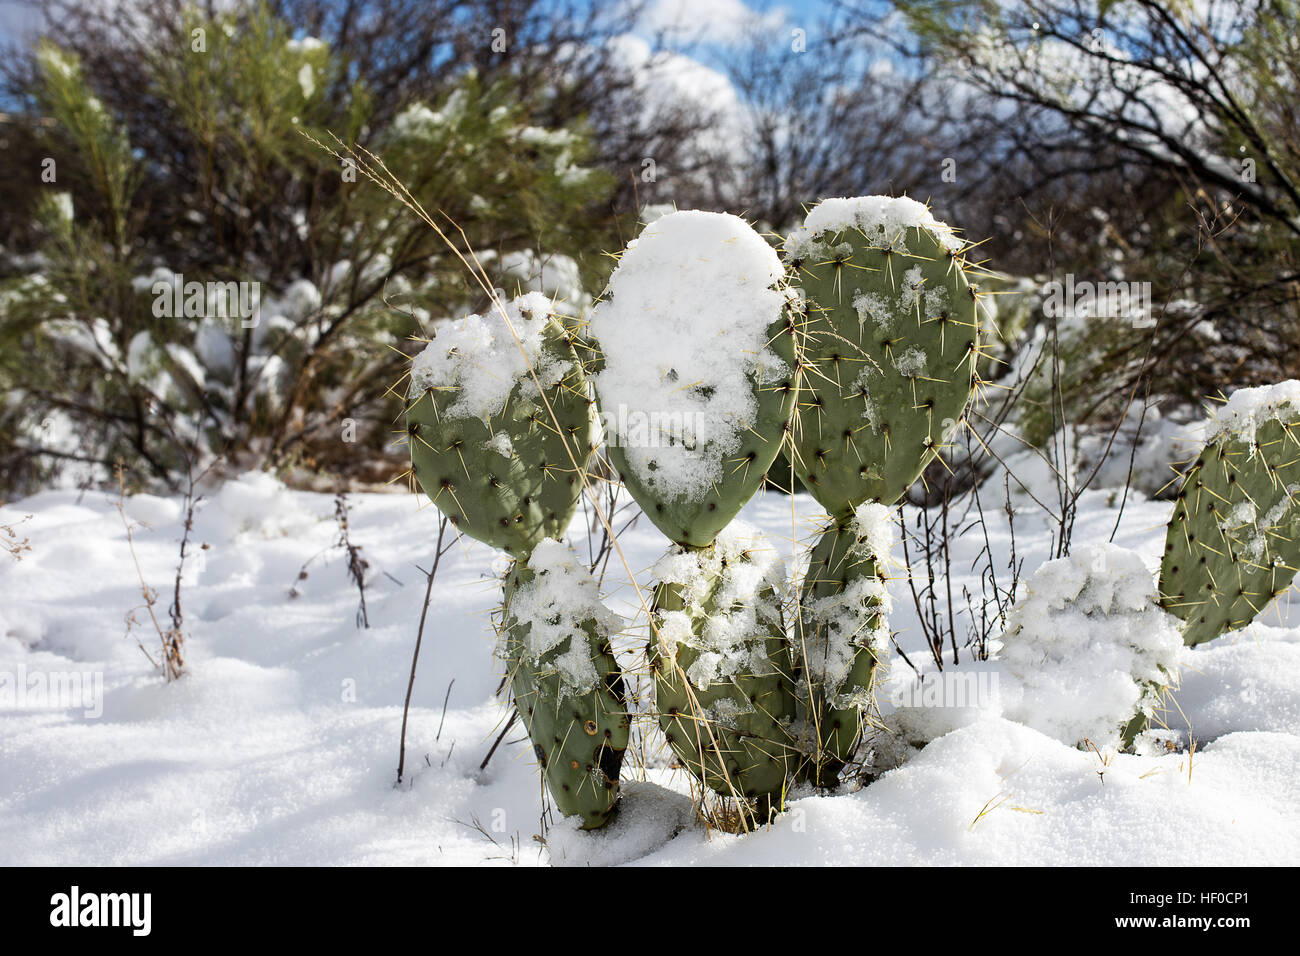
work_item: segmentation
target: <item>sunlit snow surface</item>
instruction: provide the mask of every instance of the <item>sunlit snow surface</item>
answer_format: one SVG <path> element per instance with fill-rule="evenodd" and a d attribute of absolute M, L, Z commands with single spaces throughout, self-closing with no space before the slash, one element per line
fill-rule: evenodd
<path fill-rule="evenodd" d="M 473 863 L 1010 864 L 1294 864 L 1300 861 L 1300 809 L 1293 794 L 1300 771 L 1300 627 L 1286 627 L 1287 607 L 1266 610 L 1262 623 L 1189 653 L 1169 727 L 1197 740 L 1196 752 L 1125 757 L 1079 750 L 1001 715 L 1016 710 L 999 702 L 932 713 L 912 707 L 908 733 L 933 741 L 865 789 L 834 796 L 795 793 L 790 811 L 769 830 L 742 836 L 710 835 L 693 821 L 686 780 L 654 737 L 624 765 L 626 804 L 609 832 L 586 835 L 561 822 L 543 828 L 539 782 L 528 742 L 514 729 L 483 772 L 478 769 L 503 720 L 489 614 L 497 599 L 496 552 L 464 540 L 441 563 L 414 694 L 404 785 L 394 787 L 401 710 L 427 567 L 436 535 L 437 513 L 408 495 L 352 495 L 351 538 L 370 563 L 369 630 L 355 626 L 356 595 L 337 549 L 331 496 L 286 490 L 268 476 L 250 475 L 213 491 L 199 511 L 194 539 L 211 546 L 193 557 L 183 590 L 188 676 L 169 687 L 152 670 L 136 641 L 155 651 L 121 521 L 107 493 L 48 492 L 0 508 L 0 521 L 31 541 L 20 562 L 0 553 L 0 679 L 69 671 L 103 673 L 102 716 L 6 703 L 0 711 L 0 864 L 413 864 Z M 127 502 L 144 577 L 160 594 L 158 614 L 166 615 L 181 528 L 180 502 L 141 495 Z M 787 566 L 796 568 L 813 536 L 819 510 L 808 498 L 765 494 L 752 501 L 741 515 L 788 551 Z M 1130 499 L 1115 540 L 1156 567 L 1169 505 Z M 644 620 L 617 555 L 605 575 L 606 604 L 635 623 L 621 641 L 630 666 Z M 621 536 L 622 553 L 643 587 L 667 542 L 645 520 Z M 1116 518 L 1116 496 L 1104 491 L 1086 494 L 1073 536 L 1077 543 L 1106 541 Z M 896 579 L 891 624 L 912 661 L 926 659 L 908 584 Z M 1046 560 L 1049 535 L 1042 518 L 1025 509 L 1015 523 L 1026 579 Z M 983 542 L 972 533 L 958 544 L 953 591 L 979 585 L 969 566 Z M 894 655 L 893 683 L 882 689 L 886 721 L 895 720 L 889 701 L 908 671 Z M 1003 525 L 991 526 L 1002 568 L 1008 541 Z M 585 555 L 585 518 L 578 516 L 570 540 Z"/>

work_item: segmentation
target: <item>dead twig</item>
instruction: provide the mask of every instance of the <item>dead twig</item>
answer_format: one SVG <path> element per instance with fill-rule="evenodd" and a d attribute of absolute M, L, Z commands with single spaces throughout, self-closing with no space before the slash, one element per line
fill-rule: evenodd
<path fill-rule="evenodd" d="M 397 769 L 397 785 L 402 784 L 405 761 L 406 737 L 410 705 L 420 650 L 434 583 L 441 558 L 452 546 L 454 542 L 443 544 L 449 519 L 444 515 L 440 521 L 434 561 L 426 576 L 426 591 L 423 603 L 404 704 L 399 751 L 399 765 Z M 451 692 L 448 686 L 448 697 Z M 444 715 L 446 703 L 444 700 Z"/>

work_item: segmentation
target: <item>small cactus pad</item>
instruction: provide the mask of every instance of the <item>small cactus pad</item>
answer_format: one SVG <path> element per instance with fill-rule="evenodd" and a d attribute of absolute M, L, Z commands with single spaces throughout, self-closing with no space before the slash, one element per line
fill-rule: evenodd
<path fill-rule="evenodd" d="M 863 501 L 896 502 L 952 436 L 973 393 L 980 338 L 976 288 L 969 283 L 958 239 L 921 204 L 906 198 L 866 197 L 823 201 L 809 213 L 805 223 L 784 245 L 792 284 L 803 293 L 804 320 L 800 327 L 802 371 L 793 440 L 795 474 L 831 514 L 845 518 Z"/>
<path fill-rule="evenodd" d="M 651 223 L 625 251 L 592 318 L 587 336 L 598 353 L 593 379 L 606 432 L 610 458 L 632 496 L 658 528 L 675 543 L 706 547 L 759 488 L 788 431 L 795 398 L 794 326 L 789 315 L 780 260 L 775 251 L 744 221 L 731 215 L 691 211 L 671 213 Z"/>
<path fill-rule="evenodd" d="M 802 664 L 801 709 L 813 756 L 804 772 L 817 786 L 834 786 L 841 769 L 852 760 L 866 719 L 873 709 L 872 690 L 878 664 L 886 659 L 889 643 L 887 615 L 891 605 L 884 572 L 893 538 L 892 509 L 870 502 L 861 506 L 849 520 L 833 520 L 814 545 L 800 595 L 801 629 L 794 637 L 795 654 Z"/>
<path fill-rule="evenodd" d="M 600 603 L 597 583 L 565 545 L 549 539 L 536 546 L 527 565 L 517 560 L 505 575 L 504 608 L 498 653 L 507 663 L 514 702 L 534 745 L 534 752 L 555 805 L 564 816 L 580 816 L 584 830 L 599 828 L 609 820 L 616 808 L 620 768 L 628 744 L 630 725 L 623 679 L 610 647 L 610 635 L 617 630 L 621 621 Z"/>
<path fill-rule="evenodd" d="M 1273 386 L 1238 390 L 1214 417 L 1209 439 L 1182 480 L 1168 528 L 1159 584 L 1162 605 L 1184 622 L 1183 637 L 1188 646 L 1199 644 L 1249 624 L 1274 598 L 1289 587 L 1300 564 L 1300 383 L 1293 380 Z"/>
<path fill-rule="evenodd" d="M 562 535 L 572 518 L 582 490 L 581 473 L 593 448 L 594 413 L 585 378 L 572 348 L 570 335 L 544 296 L 531 292 L 506 306 L 509 326 L 498 312 L 469 317 L 442 327 L 413 365 L 406 412 L 408 438 L 415 476 L 430 499 L 462 532 L 517 556 L 526 556 L 542 539 Z"/>
<path fill-rule="evenodd" d="M 782 804 L 787 781 L 799 763 L 791 728 L 796 706 L 789 650 L 778 593 L 782 575 L 780 558 L 758 530 L 736 521 L 707 549 L 676 548 L 658 562 L 650 656 L 659 723 L 669 743 L 683 764 L 708 787 L 758 812 L 759 820 Z"/>

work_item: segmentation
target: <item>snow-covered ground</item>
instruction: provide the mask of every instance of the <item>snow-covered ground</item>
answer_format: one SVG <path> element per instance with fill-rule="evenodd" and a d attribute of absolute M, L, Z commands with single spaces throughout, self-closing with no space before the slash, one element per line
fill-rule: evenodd
<path fill-rule="evenodd" d="M 541 787 L 527 740 L 516 726 L 483 772 L 478 769 L 504 720 L 489 615 L 497 599 L 494 551 L 464 539 L 446 556 L 438 574 L 411 711 L 405 784 L 394 787 L 401 716 L 411 654 L 437 523 L 435 511 L 406 494 L 351 496 L 351 536 L 370 563 L 369 630 L 355 626 L 357 597 L 338 549 L 332 497 L 287 490 L 266 475 L 249 475 L 212 491 L 198 512 L 193 555 L 183 585 L 188 675 L 168 686 L 140 651 L 155 644 L 114 497 L 102 492 L 51 491 L 0 508 L 0 520 L 31 542 L 19 561 L 0 554 L 0 711 L 0 864 L 418 864 L 467 863 L 830 864 L 1294 864 L 1300 861 L 1300 627 L 1286 627 L 1287 605 L 1269 609 L 1258 624 L 1189 653 L 1167 720 L 1173 749 L 1137 756 L 1077 749 L 1003 716 L 1016 710 L 995 700 L 931 721 L 924 737 L 946 731 L 866 788 L 831 796 L 799 793 L 771 829 L 741 836 L 709 832 L 693 818 L 688 782 L 652 732 L 624 766 L 624 808 L 607 832 L 587 835 L 560 821 L 543 825 Z M 138 495 L 126 504 L 144 577 L 168 603 L 181 530 L 180 501 Z M 807 498 L 760 494 L 741 515 L 797 554 L 811 539 L 818 508 Z M 1115 540 L 1157 566 L 1169 505 L 1130 499 Z M 1107 540 L 1117 515 L 1114 493 L 1086 494 L 1074 533 L 1075 546 Z M 642 586 L 667 542 L 644 520 L 619 540 Z M 893 625 L 912 661 L 925 658 L 910 592 L 895 579 Z M 75 706 L 49 707 L 26 689 L 74 673 L 86 675 L 90 693 Z M 1047 557 L 1048 530 L 1028 511 L 1015 525 L 1027 579 Z M 637 601 L 616 558 L 604 581 L 609 605 L 634 620 Z M 896 657 L 884 707 L 886 724 L 899 719 L 888 703 L 907 672 Z M 964 574 L 980 545 L 972 535 L 958 546 L 957 573 Z M 628 664 L 637 642 L 634 623 L 625 638 Z M 571 536 L 581 549 L 585 537 L 580 516 Z M 994 550 L 1008 545 L 995 528 Z"/>

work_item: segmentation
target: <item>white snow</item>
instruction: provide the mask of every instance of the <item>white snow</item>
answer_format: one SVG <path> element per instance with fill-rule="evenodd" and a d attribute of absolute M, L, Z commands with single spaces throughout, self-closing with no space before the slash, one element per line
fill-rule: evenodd
<path fill-rule="evenodd" d="M 0 558 L 0 864 L 588 864 L 1066 865 L 1291 864 L 1300 861 L 1300 808 L 1293 795 L 1300 768 L 1300 622 L 1287 623 L 1291 597 L 1283 598 L 1250 627 L 1187 652 L 1167 723 L 1181 751 L 1095 755 L 1013 720 L 997 704 L 910 709 L 936 715 L 924 748 L 894 747 L 902 764 L 859 792 L 828 796 L 799 791 L 771 829 L 744 836 L 710 835 L 694 820 L 687 781 L 649 719 L 637 716 L 639 747 L 624 764 L 626 804 L 608 833 L 580 834 L 563 820 L 543 831 L 535 759 L 522 733 L 509 734 L 484 772 L 478 767 L 504 721 L 490 615 L 500 596 L 492 549 L 464 539 L 445 556 L 438 572 L 413 696 L 404 784 L 392 786 L 410 661 L 437 517 L 409 494 L 352 494 L 350 534 L 370 563 L 369 631 L 355 627 L 356 594 L 336 549 L 332 496 L 294 491 L 256 474 L 209 492 L 196 517 L 194 541 L 183 590 L 188 676 L 168 686 L 152 670 L 135 642 L 152 649 L 140 611 L 140 590 L 113 497 L 101 491 L 50 491 L 0 507 L 0 520 L 31 541 L 21 561 Z M 136 496 L 126 508 L 143 526 L 133 529 L 143 575 L 168 603 L 181 531 L 178 499 Z M 741 514 L 769 540 L 773 557 L 795 565 L 813 539 L 822 510 L 807 497 L 759 494 Z M 102 675 L 101 710 L 20 703 L 13 678 L 85 673 Z M 1172 505 L 1133 495 L 1126 505 L 1115 541 L 1156 567 Z M 645 619 L 615 557 L 602 581 L 603 602 L 632 622 L 614 645 L 626 669 L 644 668 Z M 1111 489 L 1085 493 L 1075 527 L 1075 545 L 1107 540 L 1119 509 Z M 889 580 L 898 645 L 919 665 L 926 656 L 907 580 Z M 619 538 L 642 589 L 649 586 L 664 539 L 644 521 Z M 1048 520 L 1024 508 L 1016 516 L 1017 550 L 1028 576 L 1047 560 Z M 983 538 L 968 533 L 955 540 L 953 589 L 980 587 L 973 565 Z M 882 718 L 891 726 L 901 722 L 892 698 L 913 673 L 896 655 L 890 681 L 881 691 Z M 1120 609 L 1141 592 L 1120 560 L 1111 579 Z M 989 531 L 1000 568 L 1009 556 L 1007 525 L 993 513 Z M 999 672 L 1009 707 L 1016 689 L 999 661 L 982 666 Z M 585 558 L 585 527 L 579 518 L 570 539 Z M 1116 628 L 1140 613 L 1120 610 Z"/>
<path fill-rule="evenodd" d="M 945 249 L 955 253 L 962 248 L 963 243 L 950 226 L 936 219 L 926 205 L 910 198 L 874 195 L 861 197 L 824 199 L 809 212 L 804 223 L 787 238 L 784 246 L 787 259 L 803 259 L 825 252 L 820 247 L 827 234 L 836 234 L 848 229 L 856 229 L 865 235 L 870 242 L 880 247 L 890 247 L 906 253 L 906 229 L 923 228 L 931 232 Z"/>
<path fill-rule="evenodd" d="M 597 637 L 615 634 L 623 622 L 601 602 L 597 581 L 568 546 L 558 541 L 546 540 L 537 545 L 529 559 L 529 568 L 535 572 L 534 577 L 519 587 L 512 597 L 507 613 L 512 621 L 528 622 L 528 631 L 523 641 L 525 656 L 531 664 L 566 641 L 569 647 L 554 659 L 553 664 L 560 677 L 560 685 L 575 695 L 588 692 L 598 684 L 601 677 L 593 662 L 591 639 L 584 628 L 589 625 Z"/>
<path fill-rule="evenodd" d="M 1070 745 L 1088 740 L 1100 748 L 1116 746 L 1121 729 L 1141 710 L 1150 716 L 1159 701 L 1152 686 L 1162 687 L 1176 679 L 1183 646 L 1178 621 L 1158 605 L 1155 578 L 1139 554 L 1114 544 L 1078 545 L 1069 556 L 1047 562 L 1034 573 L 1025 596 L 1014 607 L 999 656 L 1022 689 L 1022 699 L 1006 710 L 1006 715 Z"/>
<path fill-rule="evenodd" d="M 768 669 L 766 639 L 781 628 L 781 589 L 784 583 L 784 567 L 779 553 L 758 528 L 734 519 L 707 549 L 672 549 L 654 565 L 653 572 L 658 581 L 679 585 L 686 608 L 699 607 L 712 598 L 715 608 L 702 631 L 696 633 L 688 610 L 662 612 L 660 631 L 661 650 L 668 660 L 674 660 L 678 644 L 685 644 L 701 651 L 686 673 L 697 686 L 706 687 L 729 679 L 743 671 L 762 673 Z"/>
<path fill-rule="evenodd" d="M 456 391 L 457 397 L 448 410 L 450 414 L 486 418 L 500 413 L 514 385 L 522 383 L 525 396 L 538 393 L 530 369 L 543 388 L 560 380 L 569 367 L 546 349 L 544 333 L 553 311 L 547 296 L 531 291 L 485 313 L 439 324 L 430 343 L 415 357 L 411 372 L 411 394 L 418 394 L 429 388 Z"/>
<path fill-rule="evenodd" d="M 929 361 L 926 352 L 918 346 L 912 346 L 898 353 L 894 358 L 895 367 L 901 375 L 911 378 L 924 377 Z"/>
<path fill-rule="evenodd" d="M 876 577 L 855 577 L 840 593 L 811 600 L 806 606 L 821 638 L 802 642 L 808 674 L 824 691 L 834 707 L 848 707 L 854 697 L 860 705 L 869 704 L 870 687 L 844 687 L 859 647 L 870 647 L 880 664 L 887 664 L 890 635 L 888 617 L 893 605 L 886 583 L 894 564 L 893 550 L 897 537 L 893 508 L 868 501 L 855 510 L 850 526 L 859 540 L 849 548 L 845 559 L 873 560 L 877 570 Z"/>
<path fill-rule="evenodd" d="M 1257 428 L 1271 420 L 1296 421 L 1300 416 L 1300 381 L 1289 380 L 1272 385 L 1237 389 L 1222 407 L 1210 410 L 1209 442 L 1225 438 L 1253 441 Z"/>
<path fill-rule="evenodd" d="M 756 383 L 772 382 L 788 371 L 767 345 L 768 330 L 780 317 L 786 301 L 781 263 L 775 251 L 743 220 L 727 214 L 685 211 L 666 214 L 645 227 L 623 254 L 609 284 L 607 295 L 596 307 L 589 327 L 603 354 L 605 366 L 594 378 L 607 430 L 617 435 L 619 423 L 630 419 L 669 422 L 668 433 L 653 440 L 619 441 L 633 470 L 664 496 L 698 493 L 720 479 L 757 416 Z"/>

